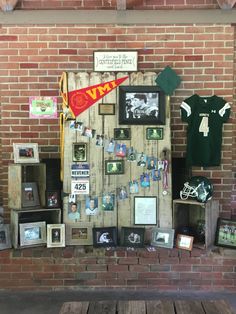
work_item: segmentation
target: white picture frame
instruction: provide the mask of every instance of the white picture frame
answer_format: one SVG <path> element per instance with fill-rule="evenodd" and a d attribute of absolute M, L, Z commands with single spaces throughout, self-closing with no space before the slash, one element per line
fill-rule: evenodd
<path fill-rule="evenodd" d="M 65 224 L 47 224 L 47 247 L 50 248 L 61 247 L 65 247 Z"/>
<path fill-rule="evenodd" d="M 14 163 L 18 163 L 22 164 L 23 163 L 39 163 L 39 159 L 38 144 L 36 143 L 13 143 L 13 147 Z"/>

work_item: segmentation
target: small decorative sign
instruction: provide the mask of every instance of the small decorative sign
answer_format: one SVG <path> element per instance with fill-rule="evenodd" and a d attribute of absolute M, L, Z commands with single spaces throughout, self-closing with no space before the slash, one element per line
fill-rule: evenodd
<path fill-rule="evenodd" d="M 90 172 L 89 168 L 89 164 L 85 163 L 81 164 L 73 164 L 71 167 L 71 177 L 75 178 L 80 177 L 89 177 L 89 172 Z"/>
<path fill-rule="evenodd" d="M 137 67 L 138 55 L 137 51 L 95 51 L 94 54 L 94 71 L 137 71 Z"/>
<path fill-rule="evenodd" d="M 29 117 L 35 119 L 45 118 L 46 119 L 56 119 L 57 117 L 57 98 L 55 97 L 40 97 L 34 96 L 36 97 L 30 97 L 29 100 Z"/>
<path fill-rule="evenodd" d="M 78 195 L 79 194 L 88 195 L 89 193 L 89 180 L 85 178 L 84 179 L 80 179 L 74 180 L 71 181 L 71 193 L 74 194 Z"/>

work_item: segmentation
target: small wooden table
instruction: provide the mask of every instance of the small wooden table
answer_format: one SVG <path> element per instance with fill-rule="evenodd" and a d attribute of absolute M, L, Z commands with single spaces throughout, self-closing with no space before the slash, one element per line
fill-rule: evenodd
<path fill-rule="evenodd" d="M 62 307 L 59 314 L 235 314 L 235 312 L 229 304 L 224 300 L 167 300 L 143 300 L 121 301 L 95 301 L 90 302 L 86 301 L 78 302 L 65 302 Z"/>

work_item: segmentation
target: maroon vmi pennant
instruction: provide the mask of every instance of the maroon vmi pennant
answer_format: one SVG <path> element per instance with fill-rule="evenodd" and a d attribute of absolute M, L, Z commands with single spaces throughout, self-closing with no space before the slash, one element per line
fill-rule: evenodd
<path fill-rule="evenodd" d="M 95 85 L 77 90 L 72 91 L 68 93 L 69 105 L 69 106 L 75 117 L 76 117 L 84 111 L 110 92 L 115 88 L 118 86 L 128 78 L 128 76 L 121 78 L 100 84 Z"/>

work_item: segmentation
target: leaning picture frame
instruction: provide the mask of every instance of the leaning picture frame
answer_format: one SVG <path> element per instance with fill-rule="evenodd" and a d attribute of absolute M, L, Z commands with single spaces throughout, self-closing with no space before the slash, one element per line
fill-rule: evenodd
<path fill-rule="evenodd" d="M 65 247 L 65 224 L 47 224 L 47 247 L 53 248 L 58 247 Z"/>
<path fill-rule="evenodd" d="M 117 246 L 117 228 L 112 226 L 113 227 L 95 227 L 92 229 L 93 235 L 93 246 L 96 247 L 113 247 Z"/>
<path fill-rule="evenodd" d="M 157 197 L 155 196 L 135 196 L 134 199 L 134 224 L 137 225 L 157 225 Z"/>
<path fill-rule="evenodd" d="M 23 208 L 30 207 L 39 207 L 40 205 L 39 195 L 37 182 L 23 182 L 22 185 L 22 206 Z"/>
<path fill-rule="evenodd" d="M 217 223 L 215 238 L 215 245 L 218 246 L 229 248 L 236 249 L 236 220 L 218 218 Z"/>
<path fill-rule="evenodd" d="M 46 222 L 44 221 L 39 221 L 37 222 L 25 223 L 21 223 L 19 224 L 20 238 L 20 246 L 27 246 L 42 245 L 46 244 Z"/>
<path fill-rule="evenodd" d="M 2 250 L 7 249 L 12 247 L 10 231 L 10 225 L 8 224 L 3 224 L 5 225 L 0 225 L 0 250 Z"/>
<path fill-rule="evenodd" d="M 192 236 L 190 236 L 182 234 L 178 234 L 177 236 L 176 243 L 176 247 L 180 249 L 191 251 L 192 250 L 194 237 Z"/>
<path fill-rule="evenodd" d="M 166 100 L 164 92 L 160 88 L 156 86 L 138 86 L 119 86 L 119 124 L 132 125 L 165 125 L 165 114 Z"/>
<path fill-rule="evenodd" d="M 174 237 L 175 231 L 174 229 L 166 228 L 153 228 L 152 231 L 151 245 L 153 246 L 167 248 L 173 248 L 174 242 Z"/>
<path fill-rule="evenodd" d="M 124 174 L 124 160 L 105 160 L 105 174 L 108 175 L 115 175 Z"/>
<path fill-rule="evenodd" d="M 13 147 L 14 163 L 39 163 L 39 159 L 38 144 L 36 143 L 13 143 Z"/>
<path fill-rule="evenodd" d="M 126 247 L 144 247 L 144 243 L 145 229 L 144 227 L 121 227 L 120 245 Z"/>
<path fill-rule="evenodd" d="M 77 223 L 70 223 L 66 224 L 66 229 L 65 227 L 66 233 L 66 245 L 93 245 L 93 241 L 92 230 L 93 223 L 87 222 L 81 222 Z"/>

